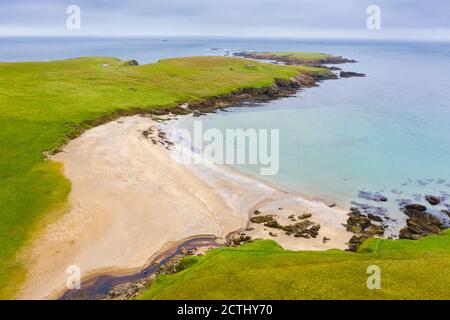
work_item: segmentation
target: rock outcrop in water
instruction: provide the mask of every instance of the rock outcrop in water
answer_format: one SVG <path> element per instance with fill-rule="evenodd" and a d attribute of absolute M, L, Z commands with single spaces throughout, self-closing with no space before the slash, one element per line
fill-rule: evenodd
<path fill-rule="evenodd" d="M 366 74 L 362 73 L 351 72 L 341 71 L 340 73 L 340 77 L 342 78 L 359 77 L 366 77 Z"/>
<path fill-rule="evenodd" d="M 378 193 L 373 193 L 364 191 L 360 191 L 358 196 L 361 198 L 368 200 L 379 202 L 384 202 L 388 201 L 388 198 Z"/>
<path fill-rule="evenodd" d="M 354 207 L 352 208 L 359 211 L 364 214 L 371 214 L 379 216 L 385 216 L 388 212 L 387 208 L 375 206 L 363 203 L 360 203 L 353 201 L 351 203 Z"/>
<path fill-rule="evenodd" d="M 437 205 L 441 203 L 441 199 L 438 197 L 432 195 L 428 195 L 425 197 L 427 201 L 430 205 Z"/>
<path fill-rule="evenodd" d="M 427 209 L 425 206 L 417 204 L 411 204 L 413 205 L 408 205 L 402 210 L 409 218 L 407 221 L 407 226 L 400 231 L 399 238 L 404 239 L 417 240 L 423 237 L 434 234 L 438 234 L 445 229 L 446 229 L 441 220 L 426 211 Z"/>

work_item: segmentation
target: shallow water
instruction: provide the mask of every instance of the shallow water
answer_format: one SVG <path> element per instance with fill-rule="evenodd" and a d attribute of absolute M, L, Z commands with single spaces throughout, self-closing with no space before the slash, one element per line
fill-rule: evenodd
<path fill-rule="evenodd" d="M 2 38 L 0 42 L 0 61 L 48 60 L 92 55 L 101 56 L 114 56 L 124 59 L 136 59 L 143 63 L 155 61 L 162 58 L 180 56 L 220 54 L 244 50 L 269 51 L 317 51 L 340 55 L 360 61 L 360 63 L 344 65 L 343 70 L 367 73 L 368 77 L 344 79 L 323 82 L 320 87 L 304 90 L 294 97 L 268 103 L 259 108 L 240 108 L 233 112 L 223 112 L 203 117 L 204 127 L 225 128 L 280 128 L 280 170 L 277 175 L 263 178 L 286 188 L 332 200 L 345 207 L 350 206 L 352 201 L 368 203 L 372 202 L 358 197 L 359 191 L 381 192 L 390 199 L 386 204 L 373 203 L 387 208 L 392 212 L 398 213 L 398 199 L 405 199 L 424 203 L 424 195 L 430 193 L 442 196 L 450 205 L 450 75 L 450 44 L 425 42 L 406 43 L 382 42 L 287 40 L 283 39 L 241 39 L 169 38 L 165 41 L 161 38 L 74 38 Z M 238 169 L 258 176 L 259 167 L 239 165 Z M 190 127 L 193 120 L 188 118 L 183 122 L 183 127 Z M 435 212 L 439 213 L 445 206 L 435 207 Z M 225 50 L 207 51 L 211 48 L 224 48 Z"/>

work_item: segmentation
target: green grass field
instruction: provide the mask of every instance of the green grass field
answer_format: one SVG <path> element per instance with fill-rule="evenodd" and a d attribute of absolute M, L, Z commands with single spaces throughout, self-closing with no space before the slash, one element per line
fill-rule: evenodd
<path fill-rule="evenodd" d="M 450 299 L 450 276 L 448 272 L 450 265 L 450 229 L 440 235 L 424 238 L 418 241 L 401 240 L 397 241 L 370 239 L 363 244 L 358 253 L 353 253 L 336 250 L 324 252 L 296 252 L 283 250 L 273 241 L 257 241 L 238 248 L 215 249 L 200 257 L 188 257 L 183 260 L 184 270 L 176 274 L 159 276 L 139 298 L 144 299 L 315 299 Z M 371 290 L 367 289 L 367 268 L 371 265 L 378 265 L 381 270 L 381 290 Z"/>
<path fill-rule="evenodd" d="M 98 58 L 92 57 L 49 62 L 0 63 L 0 274 L 0 298 L 11 297 L 16 293 L 18 286 L 24 277 L 26 269 L 16 256 L 35 231 L 39 231 L 39 226 L 54 209 L 65 202 L 70 191 L 70 183 L 62 174 L 60 165 L 44 160 L 43 151 L 58 149 L 70 137 L 89 127 L 88 122 L 111 116 L 118 110 L 134 112 L 138 110 L 173 107 L 183 103 L 230 92 L 242 87 L 264 87 L 272 84 L 276 78 L 287 78 L 300 72 L 324 72 L 314 68 L 277 66 L 251 61 L 251 69 L 248 61 L 237 58 L 211 57 L 197 57 L 162 60 L 158 63 L 139 66 L 125 66 L 124 62 L 113 58 Z"/>

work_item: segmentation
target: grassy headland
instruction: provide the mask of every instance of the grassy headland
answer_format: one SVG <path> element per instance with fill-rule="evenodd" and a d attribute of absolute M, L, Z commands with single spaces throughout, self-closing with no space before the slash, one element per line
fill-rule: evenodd
<path fill-rule="evenodd" d="M 363 244 L 358 253 L 352 253 L 336 250 L 324 252 L 296 252 L 283 250 L 274 241 L 258 241 L 234 248 L 215 249 L 200 257 L 187 257 L 182 262 L 184 270 L 176 274 L 159 276 L 139 298 L 144 299 L 304 299 L 450 299 L 450 277 L 446 271 L 450 266 L 450 229 L 440 235 L 427 237 L 417 241 L 405 240 L 394 241 L 377 239 L 370 239 Z M 373 264 L 381 268 L 381 290 L 371 290 L 367 289 L 367 268 Z"/>
<path fill-rule="evenodd" d="M 275 56 L 284 57 L 289 57 L 298 59 L 302 59 L 306 61 L 316 61 L 327 58 L 332 57 L 331 55 L 323 53 L 315 52 L 271 52 L 270 54 Z"/>
<path fill-rule="evenodd" d="M 248 61 L 237 58 L 211 57 L 196 57 L 163 60 L 154 64 L 138 66 L 129 66 L 119 59 L 92 57 L 48 62 L 0 63 L 0 176 L 0 298 L 12 297 L 16 292 L 21 281 L 24 277 L 26 268 L 19 261 L 17 254 L 50 211 L 65 202 L 70 191 L 70 182 L 63 176 L 61 166 L 45 159 L 43 152 L 55 150 L 67 141 L 89 127 L 121 113 L 132 113 L 160 108 L 171 108 L 186 102 L 199 101 L 215 96 L 228 93 L 241 88 L 257 88 L 269 86 L 277 79 L 286 79 L 300 73 L 323 73 L 323 69 L 295 66 L 278 66 Z"/>
<path fill-rule="evenodd" d="M 316 52 L 243 52 L 236 55 L 240 56 L 253 59 L 257 59 L 272 60 L 283 62 L 287 64 L 294 65 L 312 65 L 331 64 L 352 63 L 357 61 L 347 59 L 340 56 L 335 56 L 328 54 Z"/>

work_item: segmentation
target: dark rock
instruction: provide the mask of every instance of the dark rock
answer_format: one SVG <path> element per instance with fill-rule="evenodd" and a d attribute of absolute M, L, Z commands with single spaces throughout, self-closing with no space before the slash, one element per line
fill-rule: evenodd
<path fill-rule="evenodd" d="M 137 66 L 139 65 L 138 61 L 134 60 L 127 60 L 129 61 L 125 61 L 124 64 L 126 66 Z"/>
<path fill-rule="evenodd" d="M 307 87 L 312 87 L 317 86 L 316 81 L 314 78 L 314 77 L 303 74 L 299 74 L 301 75 L 298 75 L 289 79 L 289 83 L 285 85 L 288 86 L 290 86 L 294 88 Z"/>
<path fill-rule="evenodd" d="M 294 237 L 299 238 L 301 238 L 299 237 L 308 239 L 311 237 L 307 234 L 302 233 L 298 233 L 294 235 Z"/>
<path fill-rule="evenodd" d="M 367 75 L 362 73 L 351 72 L 341 71 L 340 73 L 340 77 L 342 78 L 359 77 L 364 77 Z"/>
<path fill-rule="evenodd" d="M 422 211 L 411 209 L 407 210 L 409 218 L 407 221 L 407 226 L 400 231 L 399 238 L 404 239 L 417 240 L 425 236 L 433 234 L 438 234 L 446 228 L 441 221 L 436 217 L 429 213 Z"/>
<path fill-rule="evenodd" d="M 350 211 L 348 215 L 349 217 L 345 226 L 348 231 L 354 233 L 353 241 L 350 241 L 349 246 L 349 251 L 356 251 L 360 243 L 362 243 L 364 240 L 371 237 L 383 235 L 385 231 L 385 226 L 381 225 L 373 224 L 372 221 L 383 222 L 382 218 L 379 217 L 372 214 L 368 216 L 361 214 L 359 210 Z M 358 238 L 361 242 L 356 241 Z"/>
<path fill-rule="evenodd" d="M 321 226 L 309 220 L 303 220 L 297 223 L 292 225 L 288 225 L 284 226 L 279 223 L 271 214 L 267 216 L 259 216 L 251 218 L 251 222 L 260 224 L 264 223 L 264 226 L 268 228 L 283 230 L 288 236 L 293 234 L 297 237 L 306 236 L 315 238 L 319 235 L 319 231 Z M 294 220 L 294 216 L 290 216 L 293 218 Z"/>
<path fill-rule="evenodd" d="M 254 210 L 253 214 L 255 215 L 259 215 L 262 213 L 258 210 Z"/>
<path fill-rule="evenodd" d="M 413 209 L 404 209 L 404 213 L 409 217 L 412 217 L 419 216 L 423 215 L 424 211 Z"/>
<path fill-rule="evenodd" d="M 369 213 L 368 216 L 369 219 L 373 221 L 379 222 L 383 222 L 383 219 L 381 217 L 377 216 L 374 215 Z"/>
<path fill-rule="evenodd" d="M 299 220 L 303 220 L 308 219 L 312 217 L 312 214 L 310 213 L 304 213 L 306 214 L 299 215 L 298 218 Z"/>
<path fill-rule="evenodd" d="M 361 227 L 361 229 L 364 229 L 370 226 L 372 224 L 371 223 L 368 217 L 359 213 L 350 213 L 347 222 L 350 226 L 357 225 Z"/>
<path fill-rule="evenodd" d="M 347 226 L 347 231 L 351 232 L 355 234 L 361 234 L 363 231 L 362 227 L 358 225 L 352 225 L 348 227 Z"/>
<path fill-rule="evenodd" d="M 384 196 L 377 193 L 373 193 L 362 191 L 359 192 L 359 197 L 368 200 L 370 200 L 378 202 L 384 202 L 388 201 L 388 198 Z"/>
<path fill-rule="evenodd" d="M 251 240 L 251 237 L 244 234 L 241 234 L 239 238 L 241 242 L 247 242 Z"/>
<path fill-rule="evenodd" d="M 442 210 L 443 213 L 450 217 L 450 211 L 448 210 Z"/>
<path fill-rule="evenodd" d="M 409 228 L 404 228 L 400 230 L 399 237 L 401 239 L 414 240 L 418 240 L 423 237 L 420 235 L 411 233 L 408 229 Z"/>
<path fill-rule="evenodd" d="M 205 115 L 207 114 L 198 110 L 194 110 L 196 111 L 193 111 L 192 115 L 194 116 L 192 117 L 200 117 L 204 115 Z"/>
<path fill-rule="evenodd" d="M 281 228 L 289 235 L 294 234 L 295 237 L 302 237 L 311 238 L 309 237 L 316 238 L 319 234 L 319 232 L 321 228 L 321 226 L 309 220 L 305 220 L 292 225 L 288 225 Z"/>
<path fill-rule="evenodd" d="M 264 226 L 271 228 L 278 229 L 283 229 L 283 226 L 279 224 L 276 220 L 271 220 L 264 224 Z"/>
<path fill-rule="evenodd" d="M 379 235 L 383 235 L 385 231 L 383 226 L 371 224 L 373 225 L 370 226 L 366 229 L 364 231 L 365 234 L 371 236 Z"/>
<path fill-rule="evenodd" d="M 353 205 L 358 208 L 359 211 L 363 213 L 368 214 L 370 213 L 374 215 L 379 215 L 383 216 L 387 214 L 388 212 L 387 208 L 374 206 L 368 204 L 362 203 L 360 203 L 353 201 L 352 204 Z"/>
<path fill-rule="evenodd" d="M 333 66 L 327 68 L 330 70 L 333 71 L 338 71 L 343 70 L 341 68 Z"/>
<path fill-rule="evenodd" d="M 428 195 L 425 197 L 428 203 L 434 206 L 435 205 L 437 205 L 441 203 L 441 199 L 435 196 L 431 195 Z"/>
<path fill-rule="evenodd" d="M 361 244 L 365 241 L 370 238 L 368 235 L 355 235 L 349 240 L 348 247 L 348 251 L 355 252 L 356 252 Z"/>
<path fill-rule="evenodd" d="M 330 241 L 332 239 L 325 237 L 324 236 L 322 241 L 324 244 Z"/>
<path fill-rule="evenodd" d="M 428 209 L 424 206 L 419 204 L 410 204 L 405 206 L 405 210 L 413 210 L 425 212 Z"/>
<path fill-rule="evenodd" d="M 272 215 L 269 215 L 265 216 L 261 216 L 253 217 L 249 220 L 252 222 L 258 224 L 267 223 L 274 220 L 274 217 Z"/>
<path fill-rule="evenodd" d="M 236 238 L 232 239 L 232 244 L 237 246 L 241 244 L 240 240 L 238 239 L 240 238 Z"/>

